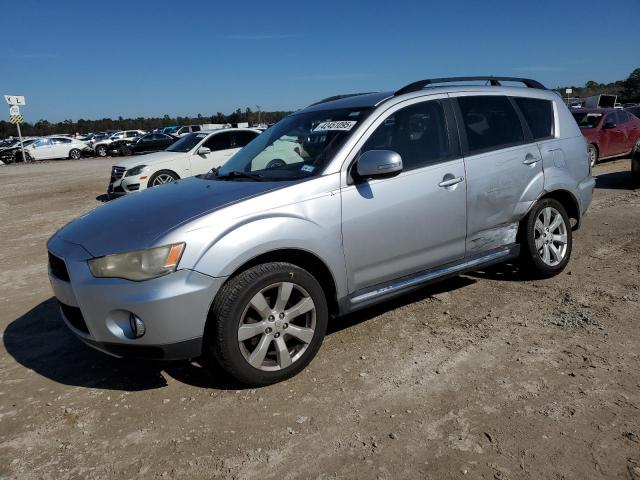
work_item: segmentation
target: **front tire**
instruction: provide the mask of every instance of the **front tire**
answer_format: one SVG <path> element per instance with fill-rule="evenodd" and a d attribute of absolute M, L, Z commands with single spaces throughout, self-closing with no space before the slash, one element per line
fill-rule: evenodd
<path fill-rule="evenodd" d="M 174 173 L 170 171 L 166 170 L 160 170 L 152 175 L 147 184 L 147 188 L 151 188 L 157 186 L 165 184 L 170 183 L 179 179 L 179 177 Z"/>
<path fill-rule="evenodd" d="M 524 269 L 535 277 L 544 278 L 555 276 L 563 270 L 569 261 L 572 249 L 572 232 L 570 220 L 563 205 L 555 199 L 548 198 L 538 201 L 521 225 L 524 230 L 521 243 L 521 258 Z"/>
<path fill-rule="evenodd" d="M 591 168 L 593 168 L 598 162 L 599 157 L 599 153 L 597 147 L 593 144 L 589 144 L 588 147 L 588 155 Z"/>
<path fill-rule="evenodd" d="M 213 358 L 224 370 L 241 383 L 251 386 L 263 386 L 279 382 L 295 375 L 305 368 L 316 355 L 325 336 L 328 320 L 328 308 L 323 289 L 317 280 L 307 271 L 289 263 L 266 263 L 250 268 L 228 281 L 217 295 L 210 313 L 205 338 L 204 355 Z"/>

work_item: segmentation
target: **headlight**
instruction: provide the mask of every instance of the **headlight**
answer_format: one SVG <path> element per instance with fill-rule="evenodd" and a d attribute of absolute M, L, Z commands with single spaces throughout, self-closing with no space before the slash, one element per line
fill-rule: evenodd
<path fill-rule="evenodd" d="M 138 165 L 128 170 L 125 176 L 134 176 L 138 175 L 144 171 L 147 167 L 146 165 Z"/>
<path fill-rule="evenodd" d="M 150 279 L 165 275 L 176 270 L 186 243 L 175 244 L 127 253 L 111 255 L 88 260 L 89 267 L 93 276 L 101 278 L 109 277 L 114 278 L 120 278 L 137 281 Z"/>

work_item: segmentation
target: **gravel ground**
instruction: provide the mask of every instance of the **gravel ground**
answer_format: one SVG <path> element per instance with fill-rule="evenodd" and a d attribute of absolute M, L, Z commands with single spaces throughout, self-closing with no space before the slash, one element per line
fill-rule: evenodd
<path fill-rule="evenodd" d="M 96 198 L 105 191 L 111 160 L 91 159 L 0 167 L 0 264 L 0 327 L 4 332 L 0 353 L 0 478 L 38 479 L 117 478 L 333 478 L 640 479 L 640 192 L 630 179 L 628 159 L 596 166 L 597 188 L 593 204 L 581 230 L 575 234 L 572 260 L 563 274 L 545 281 L 523 281 L 512 267 L 504 266 L 460 277 L 331 323 L 330 332 L 317 358 L 303 373 L 286 382 L 263 389 L 241 389 L 217 372 L 208 372 L 195 363 L 150 363 L 112 359 L 81 344 L 61 324 L 47 279 L 45 241 L 57 228 L 100 202 Z"/>

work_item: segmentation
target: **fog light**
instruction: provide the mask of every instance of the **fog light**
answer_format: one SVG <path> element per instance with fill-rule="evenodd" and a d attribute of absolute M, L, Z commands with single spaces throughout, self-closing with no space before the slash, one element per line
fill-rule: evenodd
<path fill-rule="evenodd" d="M 132 313 L 130 313 L 129 317 L 129 321 L 131 330 L 134 337 L 138 338 L 143 336 L 146 330 L 144 323 L 139 317 Z"/>

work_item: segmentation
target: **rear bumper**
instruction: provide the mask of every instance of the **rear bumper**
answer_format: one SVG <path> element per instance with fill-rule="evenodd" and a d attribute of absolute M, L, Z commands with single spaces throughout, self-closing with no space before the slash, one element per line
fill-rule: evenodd
<path fill-rule="evenodd" d="M 588 209 L 592 201 L 594 186 L 595 188 L 595 179 L 590 176 L 580 182 L 577 189 L 578 199 L 580 206 L 580 217 L 584 216 Z"/>

